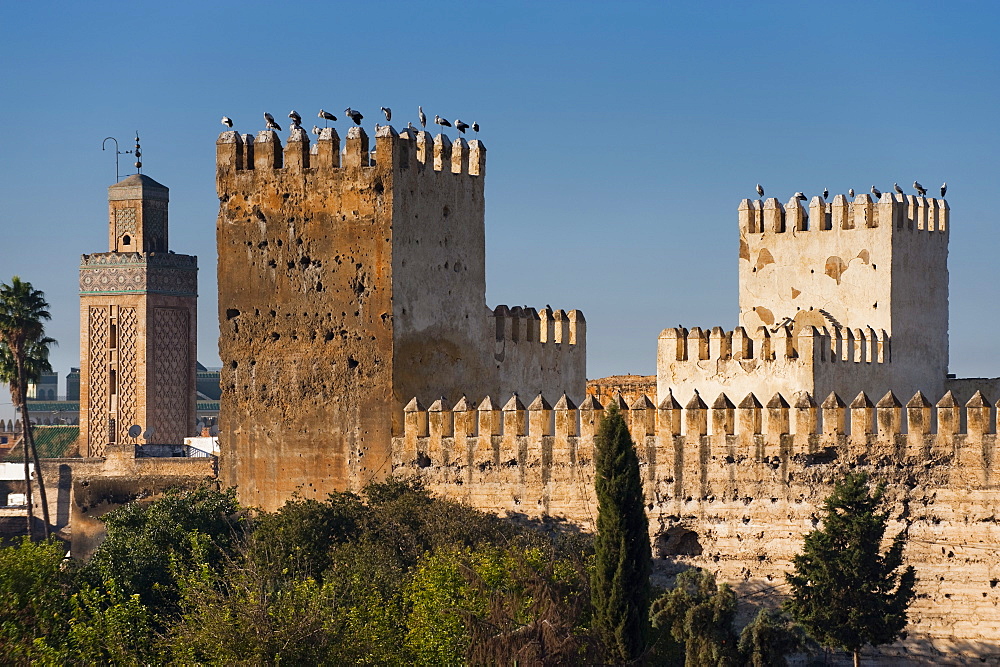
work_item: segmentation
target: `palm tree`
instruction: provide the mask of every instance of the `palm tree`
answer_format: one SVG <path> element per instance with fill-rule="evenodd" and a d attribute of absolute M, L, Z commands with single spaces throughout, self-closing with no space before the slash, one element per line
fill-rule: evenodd
<path fill-rule="evenodd" d="M 12 403 L 16 406 L 22 406 L 22 426 L 29 417 L 27 413 L 27 405 L 21 384 L 17 382 L 17 367 L 12 353 L 4 340 L 0 338 L 0 383 L 7 383 L 11 389 Z M 36 341 L 27 341 L 24 367 L 28 382 L 37 382 L 45 372 L 51 372 L 52 368 L 48 360 L 48 347 L 57 343 L 54 338 L 45 337 Z M 32 532 L 33 502 L 31 494 L 31 479 L 28 464 L 29 448 L 33 455 L 35 469 L 38 473 L 40 497 L 45 498 L 44 482 L 40 472 L 39 460 L 33 437 L 33 430 L 29 427 L 27 431 L 31 438 L 22 437 L 24 455 L 26 490 L 28 508 L 29 536 Z M 48 531 L 48 508 L 43 499 L 43 516 L 46 526 L 46 536 Z"/>
<path fill-rule="evenodd" d="M 28 381 L 38 380 L 45 369 L 51 370 L 48 361 L 48 346 L 56 341 L 45 336 L 43 321 L 51 319 L 44 293 L 34 289 L 30 283 L 21 281 L 18 276 L 14 276 L 10 284 L 0 283 L 0 340 L 5 351 L 0 357 L 3 379 L 10 382 L 12 401 L 21 414 L 22 438 L 24 444 L 26 489 L 28 508 L 28 533 L 32 535 L 33 508 L 30 475 L 28 468 L 28 451 L 32 455 L 43 513 L 44 536 L 48 538 L 50 525 L 48 507 L 43 477 L 36 448 L 35 448 L 26 398 Z"/>

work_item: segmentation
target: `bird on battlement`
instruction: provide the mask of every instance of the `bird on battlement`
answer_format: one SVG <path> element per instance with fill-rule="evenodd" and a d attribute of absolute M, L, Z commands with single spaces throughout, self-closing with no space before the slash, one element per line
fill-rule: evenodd
<path fill-rule="evenodd" d="M 882 192 L 877 189 L 873 184 L 871 187 L 871 192 L 873 196 L 877 199 L 880 199 L 882 195 Z"/>
<path fill-rule="evenodd" d="M 271 129 L 280 131 L 283 129 L 276 122 L 273 116 L 269 113 L 265 111 L 264 116 L 266 123 L 266 129 Z"/>
<path fill-rule="evenodd" d="M 824 188 L 822 195 L 823 199 L 825 200 L 828 198 L 829 194 L 829 190 L 826 188 Z"/>
<path fill-rule="evenodd" d="M 471 128 L 474 132 L 475 133 L 477 138 L 478 138 L 479 126 L 478 122 L 473 121 Z"/>
<path fill-rule="evenodd" d="M 407 127 L 407 129 L 412 131 L 416 133 L 416 129 L 412 122 L 408 122 Z"/>
<path fill-rule="evenodd" d="M 222 116 L 221 121 L 221 123 L 225 125 L 230 128 L 234 127 L 233 126 L 233 122 L 232 119 L 227 116 Z"/>
<path fill-rule="evenodd" d="M 465 132 L 470 126 L 459 119 L 455 119 L 454 124 L 455 128 L 461 133 L 464 134 Z"/>
<path fill-rule="evenodd" d="M 345 115 L 352 119 L 356 125 L 360 125 L 363 118 L 363 115 L 359 112 L 349 107 L 345 109 Z"/>
<path fill-rule="evenodd" d="M 756 193 L 757 191 L 759 197 L 763 198 L 764 194 L 764 190 L 762 186 L 758 183 L 756 186 Z"/>
<path fill-rule="evenodd" d="M 800 191 L 801 192 L 796 192 L 792 197 L 798 200 L 804 201 L 808 200 L 804 193 Z"/>
<path fill-rule="evenodd" d="M 856 197 L 855 196 L 855 192 L 853 188 L 850 188 L 848 191 L 848 195 L 852 198 Z"/>
<path fill-rule="evenodd" d="M 326 111 L 321 108 L 317 115 L 319 118 L 323 118 L 326 122 L 332 121 L 336 121 L 337 117 L 331 113 Z"/>
<path fill-rule="evenodd" d="M 421 125 L 424 129 L 426 128 L 427 120 L 426 114 L 424 112 L 421 106 L 418 105 L 418 119 Z"/>
<path fill-rule="evenodd" d="M 291 110 L 288 115 L 289 119 L 291 120 L 293 129 L 301 125 L 301 116 L 295 110 Z"/>
<path fill-rule="evenodd" d="M 387 122 L 391 122 L 391 118 L 392 112 L 390 108 L 386 107 L 380 107 L 387 121 Z"/>
<path fill-rule="evenodd" d="M 321 130 L 317 125 L 314 125 L 312 129 L 312 133 L 318 136 L 320 134 Z"/>
<path fill-rule="evenodd" d="M 903 195 L 904 193 L 903 189 L 896 183 L 894 183 L 894 191 L 898 194 Z"/>
<path fill-rule="evenodd" d="M 947 184 L 948 183 L 944 182 L 941 187 L 940 190 L 941 197 L 944 198 L 946 194 L 947 190 Z"/>
<path fill-rule="evenodd" d="M 927 191 L 921 184 L 915 180 L 913 184 L 914 189 L 918 192 L 918 195 L 922 197 L 926 195 Z"/>
<path fill-rule="evenodd" d="M 446 119 L 442 118 L 435 114 L 434 123 L 444 127 L 452 127 L 451 123 Z"/>

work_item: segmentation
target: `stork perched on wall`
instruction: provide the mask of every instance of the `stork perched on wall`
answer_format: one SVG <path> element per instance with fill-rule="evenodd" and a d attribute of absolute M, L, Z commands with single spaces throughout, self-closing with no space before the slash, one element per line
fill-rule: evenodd
<path fill-rule="evenodd" d="M 264 112 L 264 118 L 266 122 L 266 129 L 276 130 L 280 131 L 282 130 L 281 126 L 277 124 L 273 116 L 268 112 Z"/>
<path fill-rule="evenodd" d="M 325 127 L 329 121 L 336 121 L 337 117 L 331 113 L 326 111 L 321 108 L 316 116 L 325 120 Z"/>

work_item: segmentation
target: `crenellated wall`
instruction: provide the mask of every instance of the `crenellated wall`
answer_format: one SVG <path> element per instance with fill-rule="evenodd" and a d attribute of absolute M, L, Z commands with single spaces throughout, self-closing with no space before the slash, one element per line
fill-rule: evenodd
<path fill-rule="evenodd" d="M 498 384 L 489 392 L 494 395 L 508 395 L 517 392 L 527 395 L 551 394 L 568 391 L 573 399 L 579 401 L 583 399 L 586 385 L 586 321 L 581 310 L 554 310 L 547 306 L 539 311 L 533 308 L 511 307 L 500 305 L 491 312 L 496 332 L 493 356 L 498 372 Z"/>
<path fill-rule="evenodd" d="M 270 129 L 253 136 L 224 131 L 217 141 L 220 355 L 223 362 L 220 420 L 221 474 L 226 483 L 237 485 L 242 502 L 274 510 L 295 492 L 312 497 L 359 486 L 388 473 L 392 433 L 401 433 L 404 403 L 412 395 L 459 397 L 464 390 L 473 401 L 502 392 L 568 392 L 582 397 L 585 390 L 585 324 L 581 313 L 545 313 L 552 321 L 516 316 L 500 326 L 485 302 L 485 147 L 482 143 L 381 126 L 372 147 L 363 128 L 351 128 L 343 144 L 333 128 L 322 129 L 314 145 L 302 128 L 291 128 L 286 146 Z"/>
<path fill-rule="evenodd" d="M 667 328 L 659 335 L 657 395 L 689 395 L 696 391 L 707 397 L 722 393 L 740 397 L 753 392 L 777 392 L 789 396 L 801 391 L 821 396 L 834 392 L 852 395 L 865 391 L 880 395 L 889 390 L 892 373 L 887 368 L 892 362 L 892 342 L 886 332 L 869 329 L 816 328 L 806 324 L 795 332 L 791 326 L 776 327 L 773 331 L 761 326 L 749 334 L 742 326 L 728 332 L 719 327 L 701 329 Z"/>
<path fill-rule="evenodd" d="M 638 447 L 655 556 L 671 563 L 703 566 L 732 582 L 740 596 L 775 597 L 785 592 L 783 575 L 802 546 L 802 536 L 817 525 L 818 510 L 835 480 L 849 470 L 864 470 L 886 485 L 892 508 L 890 533 L 908 530 L 907 560 L 918 569 L 918 597 L 911 610 L 910 638 L 958 641 L 987 647 L 1000 639 L 1000 525 L 996 509 L 1000 503 L 1000 463 L 997 459 L 997 408 L 978 392 L 963 406 L 949 392 L 933 404 L 921 393 L 902 403 L 891 391 L 875 402 L 863 393 L 847 403 L 834 393 L 818 404 L 810 394 L 761 396 L 682 396 L 685 406 L 670 394 L 657 407 L 645 396 L 628 405 L 617 399 Z M 488 397 L 477 406 L 464 399 L 453 405 L 438 400 L 426 407 L 415 398 L 406 406 L 404 435 L 393 439 L 393 470 L 421 477 L 434 493 L 489 511 L 557 516 L 592 529 L 596 515 L 593 460 L 594 436 L 606 408 L 590 396 L 578 407 L 564 395 L 553 405 L 540 395 L 527 406 L 516 395 L 502 405 Z"/>
<path fill-rule="evenodd" d="M 814 395 L 867 393 L 878 396 L 891 389 L 903 394 L 942 395 L 946 390 L 948 363 L 948 286 L 947 253 L 950 211 L 946 200 L 884 193 L 877 203 L 865 193 L 852 200 L 837 194 L 830 203 L 817 196 L 806 207 L 794 196 L 783 206 L 777 199 L 741 200 L 738 211 L 740 236 L 739 257 L 740 326 L 734 330 L 664 329 L 659 338 L 657 392 L 661 399 L 667 392 L 686 393 L 697 390 L 706 395 L 808 391 Z"/>

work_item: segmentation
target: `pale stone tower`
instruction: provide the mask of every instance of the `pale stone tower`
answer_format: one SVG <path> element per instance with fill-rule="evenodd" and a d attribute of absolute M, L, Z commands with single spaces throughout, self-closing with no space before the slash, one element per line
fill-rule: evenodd
<path fill-rule="evenodd" d="M 197 258 L 168 251 L 168 188 L 145 175 L 135 173 L 109 188 L 109 252 L 82 255 L 80 270 L 81 324 L 80 409 L 81 421 L 81 453 L 88 456 L 103 456 L 108 443 L 180 443 L 193 432 L 195 417 Z M 129 438 L 128 428 L 138 424 L 150 437 Z"/>
<path fill-rule="evenodd" d="M 658 351 L 658 393 L 662 402 L 671 392 L 686 401 L 695 390 L 711 400 L 723 392 L 737 401 L 751 392 L 766 397 L 780 392 L 786 399 L 804 391 L 820 402 L 833 392 L 849 400 L 862 392 L 878 398 L 890 391 L 907 398 L 919 391 L 928 396 L 941 396 L 948 386 L 948 249 L 950 208 L 944 199 L 886 193 L 877 202 L 864 193 L 851 200 L 838 193 L 831 202 L 815 196 L 806 208 L 794 197 L 784 206 L 776 199 L 741 201 L 739 208 L 739 325 L 735 330 L 670 328 L 661 332 Z"/>

